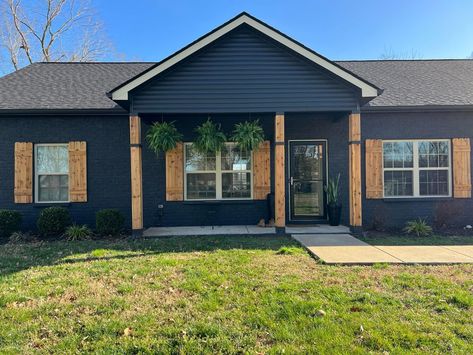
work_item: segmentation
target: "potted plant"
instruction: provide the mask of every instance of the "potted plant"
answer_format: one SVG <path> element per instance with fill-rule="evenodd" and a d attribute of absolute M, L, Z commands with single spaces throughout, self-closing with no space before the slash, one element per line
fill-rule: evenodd
<path fill-rule="evenodd" d="M 166 152 L 176 148 L 177 144 L 182 141 L 182 134 L 178 132 L 175 126 L 174 122 L 155 122 L 149 129 L 147 133 L 146 139 L 150 148 L 157 154 L 161 151 Z"/>
<path fill-rule="evenodd" d="M 239 148 L 243 151 L 253 151 L 258 149 L 261 144 L 264 140 L 264 131 L 258 120 L 253 121 L 247 121 L 240 123 L 235 124 L 235 127 L 233 132 L 232 141 L 236 142 Z"/>
<path fill-rule="evenodd" d="M 339 194 L 340 172 L 335 179 L 330 178 L 327 185 L 326 184 L 325 189 L 327 196 L 328 210 L 329 224 L 332 226 L 338 226 L 340 223 L 342 206 L 339 200 Z"/>
<path fill-rule="evenodd" d="M 209 118 L 206 122 L 196 128 L 197 137 L 193 145 L 196 150 L 201 153 L 214 153 L 220 151 L 224 146 L 227 139 L 225 135 L 221 130 L 221 125 L 213 123 Z"/>

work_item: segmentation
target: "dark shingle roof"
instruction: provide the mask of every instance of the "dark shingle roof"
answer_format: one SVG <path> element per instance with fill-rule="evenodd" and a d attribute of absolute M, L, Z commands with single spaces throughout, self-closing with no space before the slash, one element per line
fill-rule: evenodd
<path fill-rule="evenodd" d="M 0 78 L 0 110 L 57 109 L 110 109 L 119 107 L 105 95 L 108 91 L 153 65 L 155 63 L 128 63 L 36 63 L 18 71 Z M 368 106 L 384 106 L 393 107 L 397 106 L 464 105 L 473 105 L 473 60 L 405 60 L 395 61 L 341 61 L 336 63 L 384 90 L 382 94 L 370 102 Z"/>
<path fill-rule="evenodd" d="M 378 61 L 343 61 L 338 64 L 369 81 L 384 90 L 380 96 L 369 102 L 368 106 L 416 106 L 441 105 L 445 106 L 456 105 L 473 105 L 473 60 L 382 60 Z"/>
<path fill-rule="evenodd" d="M 107 97 L 106 93 L 121 83 L 138 74 L 155 63 L 35 63 L 0 79 L 0 109 L 111 109 L 119 106 Z"/>

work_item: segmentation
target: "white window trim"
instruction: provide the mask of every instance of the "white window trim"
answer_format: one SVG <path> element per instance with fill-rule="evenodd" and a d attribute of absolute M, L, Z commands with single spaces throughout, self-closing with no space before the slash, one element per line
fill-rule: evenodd
<path fill-rule="evenodd" d="M 216 153 L 216 166 L 215 170 L 197 170 L 190 172 L 186 172 L 187 151 L 186 147 L 193 144 L 190 142 L 184 142 L 184 157 L 183 161 L 184 167 L 183 166 L 184 174 L 184 200 L 187 201 L 238 201 L 253 200 L 253 170 L 254 172 L 253 152 L 251 152 L 251 170 L 222 170 L 221 165 L 221 153 L 220 151 Z M 195 173 L 216 173 L 216 198 L 194 199 L 187 199 L 187 175 Z M 250 173 L 250 190 L 251 192 L 250 197 L 240 198 L 222 198 L 222 173 Z M 230 145 L 235 144 L 231 142 L 227 142 L 226 145 Z"/>
<path fill-rule="evenodd" d="M 67 200 L 63 201 L 39 201 L 39 177 L 37 159 L 37 155 L 38 147 L 45 146 L 63 146 L 68 148 L 68 143 L 43 143 L 39 144 L 34 144 L 34 169 L 35 173 L 34 180 L 35 203 L 42 204 L 62 204 L 70 202 L 70 198 L 69 189 L 68 190 L 68 196 Z M 70 174 L 69 169 L 69 165 L 67 174 L 61 173 L 56 173 L 40 174 L 43 175 L 69 175 Z M 69 185 L 69 180 L 68 183 Z"/>
<path fill-rule="evenodd" d="M 445 198 L 452 197 L 452 160 L 451 139 L 441 139 L 427 138 L 425 139 L 409 139 L 387 140 L 383 140 L 382 157 L 383 171 L 382 175 L 383 185 L 383 198 L 390 199 L 408 199 L 417 198 L 421 199 L 426 198 Z M 449 151 L 448 158 L 448 167 L 419 167 L 419 155 L 418 146 L 419 142 L 433 142 L 431 141 L 447 142 Z M 413 168 L 384 168 L 384 143 L 399 143 L 402 142 L 413 142 Z M 419 189 L 420 185 L 419 178 L 419 174 L 420 170 L 444 170 L 448 171 L 448 187 L 449 193 L 446 195 L 420 195 Z M 403 196 L 386 196 L 385 193 L 384 171 L 413 171 L 413 195 Z"/>

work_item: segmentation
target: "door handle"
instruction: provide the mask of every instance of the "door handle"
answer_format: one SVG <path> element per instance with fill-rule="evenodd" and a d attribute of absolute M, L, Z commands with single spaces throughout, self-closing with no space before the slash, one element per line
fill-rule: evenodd
<path fill-rule="evenodd" d="M 290 178 L 290 185 L 293 186 L 294 182 L 294 180 L 292 176 Z"/>

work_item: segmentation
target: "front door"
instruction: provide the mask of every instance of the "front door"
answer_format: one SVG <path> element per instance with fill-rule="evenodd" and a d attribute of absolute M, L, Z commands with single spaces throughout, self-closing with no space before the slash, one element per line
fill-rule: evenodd
<path fill-rule="evenodd" d="M 324 190 L 326 171 L 326 141 L 290 141 L 289 143 L 290 203 L 290 221 L 314 221 L 326 219 L 325 193 Z"/>

